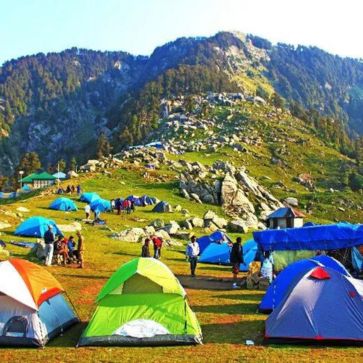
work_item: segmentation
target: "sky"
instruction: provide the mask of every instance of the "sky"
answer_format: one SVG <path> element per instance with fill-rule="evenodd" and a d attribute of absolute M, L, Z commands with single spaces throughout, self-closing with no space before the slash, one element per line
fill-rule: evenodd
<path fill-rule="evenodd" d="M 363 44 L 361 37 L 363 30 L 363 1 L 358 0 L 133 0 L 0 0 L 0 65 L 10 59 L 41 52 L 59 51 L 72 47 L 86 48 L 98 50 L 122 50 L 135 54 L 150 55 L 155 47 L 183 36 L 208 36 L 220 31 L 234 30 L 261 36 L 275 43 L 282 42 L 295 45 L 300 44 L 317 46 L 332 53 L 346 56 L 363 58 Z"/>

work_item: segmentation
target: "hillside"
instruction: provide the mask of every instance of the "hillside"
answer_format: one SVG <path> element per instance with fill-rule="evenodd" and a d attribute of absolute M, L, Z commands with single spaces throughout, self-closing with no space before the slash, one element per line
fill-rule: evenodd
<path fill-rule="evenodd" d="M 296 48 L 281 44 L 274 46 L 266 40 L 250 35 L 223 32 L 209 38 L 182 38 L 157 48 L 150 57 L 137 57 L 121 52 L 99 52 L 74 48 L 60 53 L 40 54 L 9 61 L 0 68 L 0 173 L 11 175 L 23 154 L 29 151 L 37 151 L 45 168 L 62 159 L 68 161 L 75 156 L 79 164 L 95 156 L 97 140 L 100 134 L 106 135 L 116 152 L 131 144 L 137 144 L 157 128 L 161 117 L 160 104 L 164 98 L 200 95 L 209 92 L 240 92 L 246 97 L 260 96 L 264 99 L 294 107 L 295 114 L 304 117 L 304 109 L 313 109 L 306 118 L 315 120 L 317 125 L 333 137 L 340 148 L 351 149 L 345 134 L 346 129 L 351 135 L 362 133 L 362 62 L 352 59 L 346 59 L 331 55 L 317 48 L 301 47 Z M 330 117 L 322 121 L 319 114 Z"/>

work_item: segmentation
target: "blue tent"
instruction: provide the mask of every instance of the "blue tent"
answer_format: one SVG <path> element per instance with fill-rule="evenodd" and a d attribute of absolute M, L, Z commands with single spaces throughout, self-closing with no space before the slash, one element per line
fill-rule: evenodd
<path fill-rule="evenodd" d="M 103 199 L 95 199 L 90 205 L 92 211 L 103 212 L 110 211 L 112 210 L 111 203 L 110 201 Z"/>
<path fill-rule="evenodd" d="M 160 212 L 158 213 L 167 212 L 171 212 L 172 210 L 172 209 L 168 202 L 162 201 L 160 201 L 153 209 L 152 211 L 155 212 Z"/>
<path fill-rule="evenodd" d="M 91 192 L 86 192 L 81 195 L 80 199 L 82 202 L 91 203 L 96 200 L 101 198 L 97 193 Z"/>
<path fill-rule="evenodd" d="M 200 257 L 199 261 L 203 263 L 220 264 L 229 264 L 230 262 L 230 254 L 231 246 L 224 242 L 222 243 L 214 243 L 212 242 L 204 249 L 200 256 Z"/>
<path fill-rule="evenodd" d="M 53 232 L 57 235 L 63 235 L 59 229 L 54 221 L 40 216 L 34 216 L 36 217 L 31 217 L 20 224 L 15 231 L 15 235 L 33 237 L 43 237 L 45 232 L 47 231 L 49 225 L 53 225 Z"/>
<path fill-rule="evenodd" d="M 27 185 L 22 186 L 21 190 L 24 191 L 29 192 L 27 191 L 31 191 L 31 187 L 30 186 L 26 184 Z"/>
<path fill-rule="evenodd" d="M 363 281 L 344 275 L 331 267 L 313 266 L 292 286 L 279 305 L 273 311 L 266 321 L 265 330 L 265 339 L 272 343 L 290 343 L 315 341 L 321 343 L 342 342 L 363 343 Z"/>
<path fill-rule="evenodd" d="M 152 205 L 156 204 L 156 198 L 150 197 L 146 195 L 143 195 L 143 196 L 139 198 L 139 199 L 141 203 L 141 205 L 145 206 L 148 205 Z"/>
<path fill-rule="evenodd" d="M 271 283 L 262 300 L 259 306 L 259 311 L 262 312 L 268 313 L 275 309 L 294 285 L 311 269 L 318 266 L 323 266 L 331 268 L 346 276 L 350 276 L 349 272 L 345 268 L 342 264 L 333 258 L 328 256 L 320 255 L 321 256 L 316 256 L 311 259 L 300 260 L 288 266 L 278 274 L 277 278 Z"/>
<path fill-rule="evenodd" d="M 203 236 L 197 239 L 200 248 L 200 252 L 201 254 L 210 243 L 215 243 L 220 244 L 224 242 L 227 242 L 232 243 L 231 239 L 223 232 L 218 230 L 214 232 L 208 236 Z"/>
<path fill-rule="evenodd" d="M 49 207 L 51 209 L 63 211 L 75 211 L 77 210 L 77 206 L 75 205 L 74 201 L 68 198 L 60 197 L 62 198 L 58 198 L 51 203 Z"/>
<path fill-rule="evenodd" d="M 363 257 L 358 249 L 359 248 L 353 247 L 351 251 L 352 264 L 355 271 L 359 273 L 360 272 L 363 270 Z"/>
<path fill-rule="evenodd" d="M 142 206 L 142 201 L 141 203 L 140 197 L 133 195 L 131 195 L 127 197 L 126 200 L 133 201 L 136 207 L 137 206 Z"/>
<path fill-rule="evenodd" d="M 258 251 L 258 247 L 257 243 L 253 240 L 248 240 L 243 246 L 243 251 L 244 263 L 240 265 L 240 271 L 248 271 L 249 267 L 249 264 L 255 260 Z"/>
<path fill-rule="evenodd" d="M 260 246 L 262 250 L 266 251 L 289 250 L 329 250 L 347 248 L 363 244 L 363 225 L 355 225 L 347 223 L 340 223 L 329 225 L 318 225 L 300 228 L 292 228 L 276 230 L 266 230 L 253 233 L 254 239 Z"/>

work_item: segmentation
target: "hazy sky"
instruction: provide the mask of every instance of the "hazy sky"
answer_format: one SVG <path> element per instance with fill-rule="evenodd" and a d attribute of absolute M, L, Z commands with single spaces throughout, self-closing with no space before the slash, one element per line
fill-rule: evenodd
<path fill-rule="evenodd" d="M 156 46 L 183 36 L 211 35 L 222 30 L 236 30 L 261 36 L 275 42 L 282 42 L 293 44 L 316 45 L 330 52 L 344 56 L 363 57 L 363 43 L 361 37 L 363 30 L 363 0 L 357 0 L 132 0 L 0 0 L 0 64 L 9 59 L 38 52 L 59 51 L 73 46 L 103 50 L 123 50 L 135 54 L 150 54 Z"/>

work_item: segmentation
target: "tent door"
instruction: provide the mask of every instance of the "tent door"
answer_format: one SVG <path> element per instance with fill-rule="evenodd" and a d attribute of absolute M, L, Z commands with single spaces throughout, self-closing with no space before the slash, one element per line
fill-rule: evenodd
<path fill-rule="evenodd" d="M 3 336 L 16 337 L 26 337 L 28 329 L 29 323 L 27 318 L 23 316 L 15 316 L 8 320 L 8 321 L 5 325 L 3 331 Z"/>

